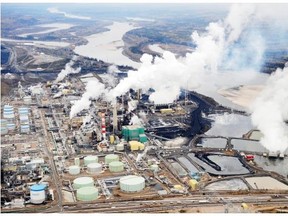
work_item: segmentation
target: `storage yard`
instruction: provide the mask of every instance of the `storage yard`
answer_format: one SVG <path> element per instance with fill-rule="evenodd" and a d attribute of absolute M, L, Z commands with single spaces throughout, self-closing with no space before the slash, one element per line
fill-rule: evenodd
<path fill-rule="evenodd" d="M 211 136 L 205 135 L 211 126 L 211 121 L 201 114 L 228 113 L 242 113 L 221 106 L 194 92 L 187 92 L 172 104 L 154 104 L 149 102 L 146 95 L 133 90 L 117 98 L 116 105 L 101 99 L 92 100 L 88 109 L 84 109 L 71 118 L 69 114 L 73 105 L 84 94 L 86 82 L 91 79 L 103 81 L 97 74 L 91 73 L 81 77 L 73 75 L 58 83 L 42 83 L 36 86 L 23 87 L 20 83 L 10 96 L 2 99 L 1 114 L 1 208 L 2 212 L 173 212 L 207 212 L 210 208 L 222 212 L 257 212 L 261 206 L 269 205 L 278 209 L 287 207 L 288 195 L 287 174 L 281 170 L 272 172 L 276 159 L 280 164 L 288 158 L 287 153 L 269 152 L 259 142 L 261 135 L 259 131 L 249 131 L 241 137 Z"/>

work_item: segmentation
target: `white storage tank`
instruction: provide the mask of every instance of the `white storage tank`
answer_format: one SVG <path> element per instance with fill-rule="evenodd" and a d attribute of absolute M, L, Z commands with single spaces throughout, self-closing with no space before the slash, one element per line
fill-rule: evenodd
<path fill-rule="evenodd" d="M 22 107 L 18 108 L 18 111 L 19 115 L 28 115 L 29 113 L 29 109 L 26 107 Z"/>
<path fill-rule="evenodd" d="M 78 177 L 80 178 L 76 178 L 73 182 L 73 186 L 76 190 L 77 189 L 85 187 L 94 186 L 94 181 L 92 177 Z"/>
<path fill-rule="evenodd" d="M 92 174 L 96 174 L 101 172 L 102 170 L 102 165 L 99 163 L 91 163 L 87 165 L 87 169 L 88 173 Z"/>
<path fill-rule="evenodd" d="M 16 126 L 15 123 L 8 123 L 7 126 L 8 131 L 12 131 L 15 130 Z"/>
<path fill-rule="evenodd" d="M 97 188 L 93 186 L 94 187 L 84 187 L 77 190 L 77 196 L 76 194 L 77 200 L 82 201 L 92 201 L 97 199 L 99 195 L 98 193 L 98 189 Z"/>
<path fill-rule="evenodd" d="M 122 143 L 120 143 L 116 145 L 116 150 L 119 151 L 124 151 L 124 144 Z"/>
<path fill-rule="evenodd" d="M 159 170 L 159 166 L 156 164 L 154 164 L 150 166 L 150 169 L 153 171 L 157 172 Z"/>
<path fill-rule="evenodd" d="M 109 171 L 112 172 L 122 172 L 124 170 L 124 166 L 123 162 L 118 161 L 114 161 L 110 163 L 109 164 Z"/>
<path fill-rule="evenodd" d="M 20 124 L 29 124 L 29 118 L 27 114 L 21 114 L 20 116 L 19 114 Z"/>
<path fill-rule="evenodd" d="M 108 164 L 114 161 L 119 161 L 119 156 L 115 154 L 108 154 L 110 155 L 106 155 L 105 158 L 105 164 Z"/>
<path fill-rule="evenodd" d="M 46 194 L 45 189 L 46 189 L 46 185 L 42 184 L 34 184 L 36 185 L 32 185 L 30 189 L 30 195 L 31 203 L 36 204 L 40 204 L 44 202 L 46 198 Z"/>
<path fill-rule="evenodd" d="M 121 191 L 126 192 L 138 192 L 142 191 L 145 187 L 145 179 L 142 177 L 140 176 L 131 175 L 127 176 L 120 178 L 120 187 Z"/>
<path fill-rule="evenodd" d="M 70 166 L 69 169 L 69 174 L 73 175 L 77 175 L 80 174 L 80 167 L 76 165 L 74 166 Z"/>
<path fill-rule="evenodd" d="M 30 96 L 24 96 L 23 99 L 25 104 L 30 104 L 32 101 L 32 97 Z"/>
<path fill-rule="evenodd" d="M 16 116 L 14 114 L 14 110 L 13 106 L 8 105 L 4 105 L 3 112 L 3 117 L 7 119 L 12 119 Z"/>
<path fill-rule="evenodd" d="M 1 119 L 1 135 L 4 135 L 8 133 L 7 120 L 3 119 Z"/>
<path fill-rule="evenodd" d="M 98 157 L 94 155 L 89 155 L 91 156 L 86 156 L 84 159 L 84 165 L 86 165 L 86 166 L 91 163 L 97 163 L 98 161 Z"/>
<path fill-rule="evenodd" d="M 23 133 L 29 133 L 30 131 L 30 126 L 27 124 L 23 125 L 20 125 L 20 132 Z"/>
<path fill-rule="evenodd" d="M 74 160 L 74 164 L 77 166 L 80 166 L 80 158 L 75 158 Z"/>

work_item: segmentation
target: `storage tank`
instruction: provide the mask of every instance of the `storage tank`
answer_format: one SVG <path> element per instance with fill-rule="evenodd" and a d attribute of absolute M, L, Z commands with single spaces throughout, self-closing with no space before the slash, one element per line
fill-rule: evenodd
<path fill-rule="evenodd" d="M 154 164 L 150 166 L 150 168 L 152 171 L 156 171 L 156 173 L 159 169 L 159 166 L 156 164 Z"/>
<path fill-rule="evenodd" d="M 27 124 L 23 125 L 20 125 L 20 132 L 23 133 L 29 133 L 30 131 L 30 126 Z"/>
<path fill-rule="evenodd" d="M 75 158 L 74 160 L 74 164 L 77 166 L 80 166 L 80 158 Z"/>
<path fill-rule="evenodd" d="M 120 143 L 116 145 L 116 150 L 119 151 L 124 151 L 124 144 L 122 143 Z"/>
<path fill-rule="evenodd" d="M 74 166 L 69 166 L 69 174 L 73 175 L 77 175 L 80 174 L 80 167 L 76 165 L 72 165 Z"/>
<path fill-rule="evenodd" d="M 189 185 L 193 191 L 194 190 L 197 189 L 198 183 L 195 179 L 191 179 L 190 181 L 189 179 Z"/>
<path fill-rule="evenodd" d="M 15 123 L 7 123 L 7 127 L 8 131 L 12 131 L 15 130 L 16 126 Z"/>
<path fill-rule="evenodd" d="M 131 175 L 127 176 L 120 178 L 120 187 L 121 191 L 128 192 L 137 192 L 142 191 L 145 187 L 145 179 L 142 177 L 140 176 Z"/>
<path fill-rule="evenodd" d="M 119 156 L 115 154 L 108 154 L 110 155 L 106 155 L 105 158 L 105 164 L 108 164 L 114 161 L 119 161 Z"/>
<path fill-rule="evenodd" d="M 76 178 L 73 182 L 73 187 L 76 189 L 81 189 L 79 188 L 94 186 L 94 181 L 92 177 L 78 177 L 80 178 Z"/>
<path fill-rule="evenodd" d="M 87 165 L 87 169 L 88 173 L 92 174 L 96 174 L 101 172 L 102 170 L 102 165 L 99 163 L 91 163 Z"/>
<path fill-rule="evenodd" d="M 110 163 L 109 164 L 109 168 L 110 172 L 122 172 L 124 169 L 124 164 L 122 162 L 118 161 L 114 161 Z"/>
<path fill-rule="evenodd" d="M 27 114 L 21 114 L 19 117 L 20 121 L 20 124 L 29 124 L 29 118 Z"/>
<path fill-rule="evenodd" d="M 91 163 L 97 163 L 98 161 L 98 157 L 94 155 L 88 155 L 90 156 L 86 156 L 84 159 L 84 165 L 86 165 L 86 166 Z"/>
<path fill-rule="evenodd" d="M 4 135 L 8 133 L 7 120 L 3 119 L 1 119 L 1 135 Z"/>
<path fill-rule="evenodd" d="M 30 104 L 32 101 L 32 97 L 30 96 L 27 96 L 23 97 L 23 99 L 25 104 Z"/>
<path fill-rule="evenodd" d="M 29 113 L 29 109 L 26 107 L 22 107 L 18 108 L 18 111 L 19 115 L 28 115 Z"/>
<path fill-rule="evenodd" d="M 45 194 L 46 185 L 42 184 L 34 184 L 36 185 L 32 185 L 30 189 L 30 195 L 31 203 L 36 204 L 40 204 L 44 202 L 46 198 L 46 192 Z"/>
<path fill-rule="evenodd" d="M 7 119 L 12 119 L 16 116 L 14 114 L 14 110 L 13 106 L 8 105 L 4 105 L 3 110 L 3 117 Z"/>
<path fill-rule="evenodd" d="M 113 144 L 114 144 L 115 139 L 114 136 L 115 135 L 110 135 L 110 143 Z"/>
<path fill-rule="evenodd" d="M 77 190 L 77 196 L 76 194 L 77 200 L 82 201 L 92 201 L 97 199 L 99 195 L 98 190 L 96 187 L 92 186 L 93 187 L 84 187 Z"/>

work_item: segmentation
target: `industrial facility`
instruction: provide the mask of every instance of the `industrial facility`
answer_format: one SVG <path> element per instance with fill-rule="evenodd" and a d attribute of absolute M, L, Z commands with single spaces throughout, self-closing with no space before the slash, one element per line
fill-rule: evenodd
<path fill-rule="evenodd" d="M 262 134 L 249 132 L 241 137 L 221 137 L 204 135 L 211 126 L 211 120 L 204 117 L 211 113 L 238 112 L 219 105 L 196 92 L 186 92 L 173 103 L 165 104 L 154 104 L 149 101 L 147 95 L 138 90 L 132 90 L 117 98 L 115 105 L 102 99 L 89 99 L 91 103 L 87 109 L 83 109 L 74 116 L 70 117 L 71 108 L 83 95 L 86 83 L 84 77 L 72 75 L 62 82 L 56 83 L 43 83 L 33 87 L 21 87 L 15 90 L 13 99 L 4 98 L 5 103 L 1 106 L 1 209 L 5 212 L 58 212 L 56 211 L 73 212 L 77 209 L 95 211 L 95 206 L 99 206 L 99 212 L 144 212 L 149 210 L 159 212 L 174 208 L 183 208 L 201 203 L 203 206 L 217 203 L 229 209 L 228 201 L 222 201 L 231 196 L 231 192 L 245 196 L 249 194 L 276 193 L 284 196 L 288 194 L 287 172 L 280 173 L 260 168 L 260 161 L 273 158 L 287 164 L 287 152 L 274 156 L 259 144 L 259 138 Z M 91 73 L 88 78 L 102 81 L 99 76 Z M 263 182 L 270 180 L 275 187 L 264 186 Z M 241 208 L 243 201 L 234 203 Z M 243 205 L 247 211 L 249 205 Z M 129 201 L 135 201 L 128 204 L 123 203 Z M 255 202 L 251 200 L 251 206 Z M 137 201 L 141 201 L 141 206 Z"/>

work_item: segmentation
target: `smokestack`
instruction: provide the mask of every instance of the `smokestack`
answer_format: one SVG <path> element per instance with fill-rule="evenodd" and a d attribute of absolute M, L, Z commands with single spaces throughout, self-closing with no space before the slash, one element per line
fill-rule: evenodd
<path fill-rule="evenodd" d="M 106 140 L 106 128 L 105 117 L 105 113 L 102 113 L 101 116 L 101 131 L 103 139 L 104 140 Z"/>
<path fill-rule="evenodd" d="M 118 124 L 117 109 L 117 104 L 115 104 L 113 110 L 113 133 L 115 133 L 118 129 Z"/>

